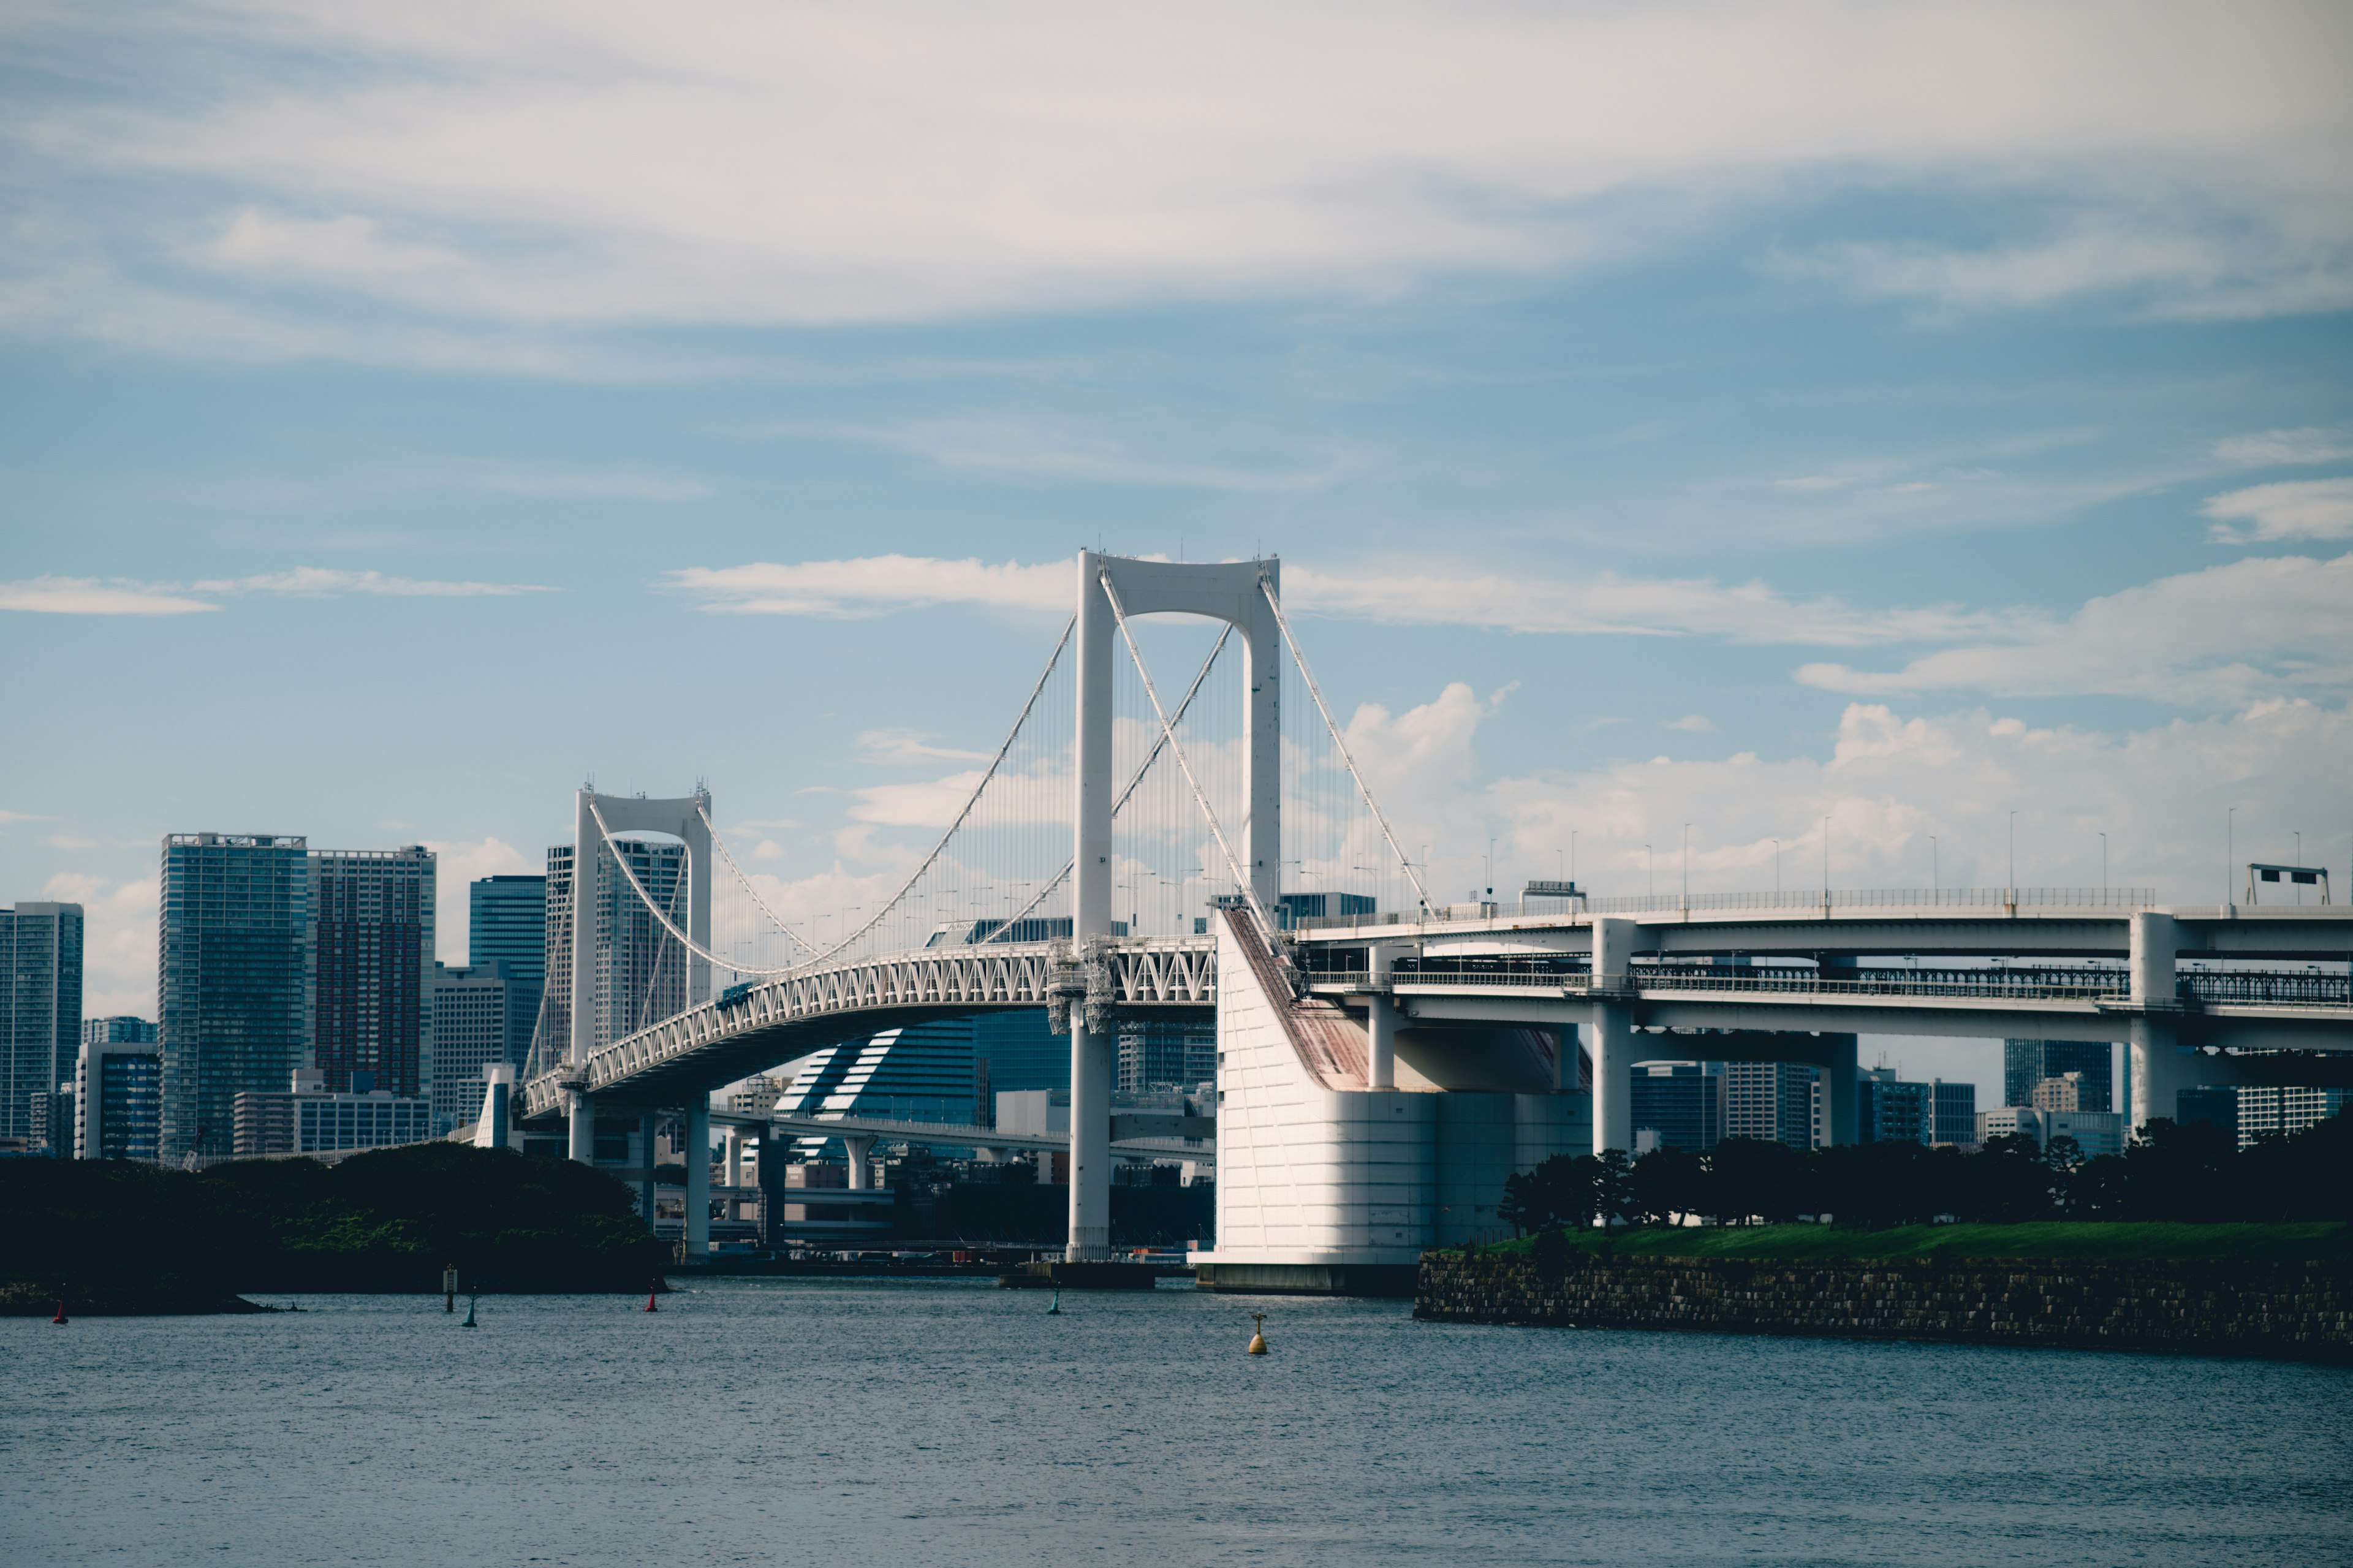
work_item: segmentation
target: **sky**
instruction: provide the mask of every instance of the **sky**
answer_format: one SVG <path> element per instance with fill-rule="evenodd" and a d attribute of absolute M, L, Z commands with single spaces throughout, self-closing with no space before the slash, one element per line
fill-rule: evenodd
<path fill-rule="evenodd" d="M 1840 888 L 2100 884 L 2212 904 L 2236 859 L 2321 862 L 2353 879 L 2353 11 L 2333 5 L 906 5 L 24 4 L 0 20 L 0 900 L 76 898 L 90 911 L 90 1011 L 153 1014 L 157 841 L 170 831 L 299 832 L 322 848 L 427 842 L 442 856 L 442 956 L 463 960 L 465 880 L 534 866 L 570 829 L 573 788 L 715 793 L 722 829 L 798 909 L 887 888 L 937 829 L 883 807 L 994 749 L 1070 610 L 1074 551 L 1282 560 L 1286 609 L 1385 806 L 1446 889 L 1558 870 L 1607 896 L 1680 885 L 1719 892 L 1814 882 L 1826 843 Z"/>

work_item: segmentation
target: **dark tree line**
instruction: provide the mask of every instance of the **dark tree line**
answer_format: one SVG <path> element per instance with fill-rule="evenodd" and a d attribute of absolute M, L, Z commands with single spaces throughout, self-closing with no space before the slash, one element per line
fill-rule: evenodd
<path fill-rule="evenodd" d="M 641 1290 L 666 1254 L 635 1212 L 636 1194 L 611 1176 L 569 1161 L 537 1159 L 441 1142 L 361 1153 L 332 1166 L 310 1160 L 235 1162 L 194 1173 L 125 1161 L 0 1160 L 0 1286 L 31 1301 L 54 1294 L 114 1310 L 182 1310 L 238 1293 L 437 1290 L 443 1268 L 456 1265 L 468 1283 L 502 1290 Z"/>
<path fill-rule="evenodd" d="M 2232 1135 L 2208 1124 L 2157 1120 L 2121 1153 L 2086 1159 L 2073 1139 L 2057 1137 L 2046 1150 L 2027 1137 L 1996 1137 L 1974 1153 L 1904 1142 L 1873 1142 L 1803 1152 L 1769 1141 L 1726 1140 L 1706 1153 L 1661 1149 L 1631 1160 L 1623 1153 L 1553 1157 L 1529 1173 L 1508 1178 L 1498 1215 L 1517 1232 L 1596 1224 L 1670 1224 L 1694 1215 L 1727 1224 L 1774 1223 L 1828 1214 L 1837 1222 L 1875 1226 L 1951 1218 L 1968 1221 L 2086 1220 L 2255 1221 L 2353 1218 L 2353 1118 L 2336 1117 L 2292 1136 L 2266 1138 L 2242 1152 Z"/>

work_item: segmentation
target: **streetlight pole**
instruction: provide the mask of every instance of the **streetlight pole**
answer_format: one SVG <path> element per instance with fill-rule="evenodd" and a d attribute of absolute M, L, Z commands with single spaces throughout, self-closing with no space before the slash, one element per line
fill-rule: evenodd
<path fill-rule="evenodd" d="M 1775 891 L 1778 899 L 1782 890 L 1781 858 L 1781 846 L 1778 837 L 1771 838 L 1774 848 L 1774 859 L 1776 878 Z"/>
<path fill-rule="evenodd" d="M 2102 889 L 2105 901 L 2108 888 L 2107 834 L 2102 831 L 2099 835 L 2101 845 Z"/>
<path fill-rule="evenodd" d="M 1655 897 L 1654 855 L 1651 845 L 1645 843 L 1646 858 L 1646 877 L 1648 880 L 1648 891 L 1650 896 Z"/>
<path fill-rule="evenodd" d="M 2226 854 L 2224 906 L 2230 905 L 2234 896 L 2235 851 L 2234 845 L 2234 830 L 2235 806 L 2226 811 Z"/>
<path fill-rule="evenodd" d="M 1686 822 L 1683 826 L 1682 857 L 1682 901 L 1687 909 L 1689 893 L 1688 881 L 1689 836 L 1692 824 Z"/>
<path fill-rule="evenodd" d="M 2006 872 L 2006 889 L 2013 896 L 2008 901 L 2013 901 L 2016 885 L 2015 873 L 2015 817 L 2017 813 L 2014 809 L 2008 812 L 2008 865 Z"/>
<path fill-rule="evenodd" d="M 1938 863 L 1937 836 L 1928 836 L 1932 852 L 1932 898 L 1940 892 L 1940 872 Z"/>

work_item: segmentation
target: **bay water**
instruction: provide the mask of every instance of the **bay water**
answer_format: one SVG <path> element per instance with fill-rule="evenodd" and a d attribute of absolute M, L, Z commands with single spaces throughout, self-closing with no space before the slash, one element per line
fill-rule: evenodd
<path fill-rule="evenodd" d="M 1218 1296 L 1182 1289 L 1050 1297 L 973 1280 L 697 1281 L 645 1313 L 642 1297 L 483 1297 L 471 1331 L 434 1298 L 306 1299 L 302 1313 L 251 1317 L 0 1321 L 0 1560 L 12 1564 L 913 1564 L 2353 1563 L 2353 1370 L 2202 1358 L 1415 1323 L 1405 1302 Z M 1253 1310 L 1265 1310 L 1270 1356 L 1245 1357 Z"/>

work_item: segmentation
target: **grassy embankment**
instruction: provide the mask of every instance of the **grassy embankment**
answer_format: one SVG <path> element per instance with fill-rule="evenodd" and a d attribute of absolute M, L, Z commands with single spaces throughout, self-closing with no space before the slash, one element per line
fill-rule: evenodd
<path fill-rule="evenodd" d="M 2298 1261 L 2324 1258 L 2353 1260 L 2353 1226 L 2342 1221 L 2192 1223 L 2043 1221 L 1900 1226 L 1874 1229 L 1816 1224 L 1785 1224 L 1748 1226 L 1655 1227 L 1565 1233 L 1568 1243 L 1583 1251 L 1627 1257 L 1767 1259 L 2143 1259 Z M 1486 1252 L 1525 1252 L 1534 1245 L 1533 1236 L 1477 1248 Z"/>

